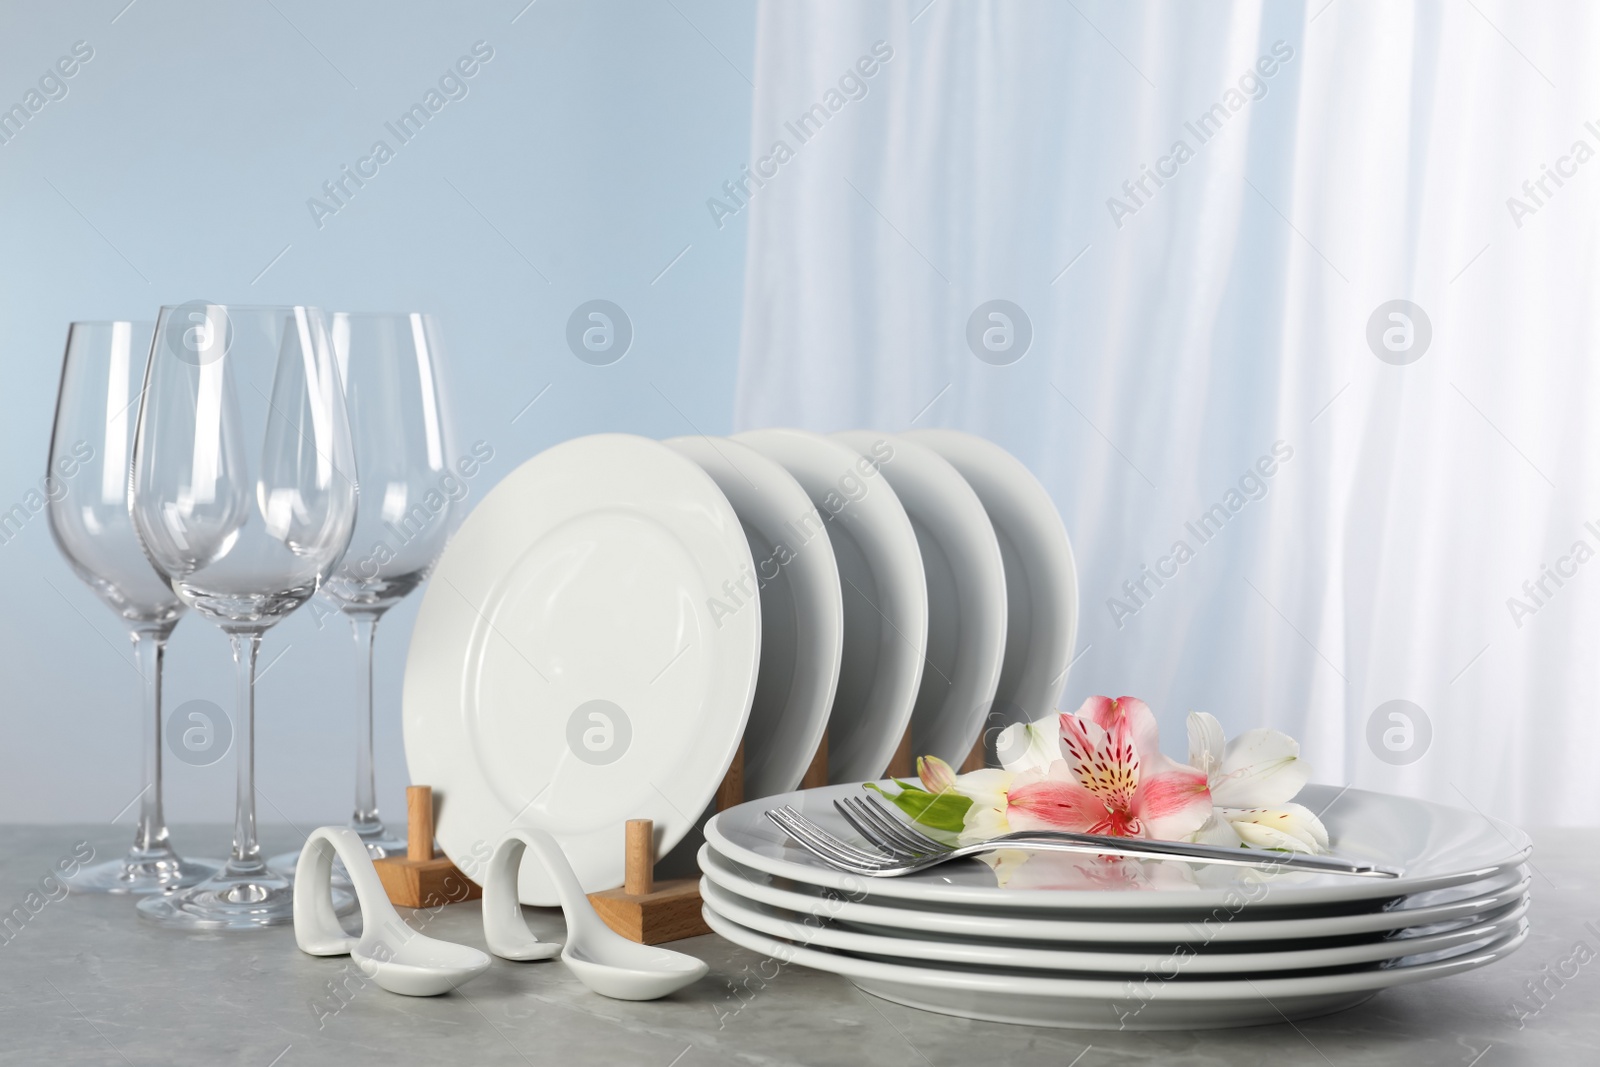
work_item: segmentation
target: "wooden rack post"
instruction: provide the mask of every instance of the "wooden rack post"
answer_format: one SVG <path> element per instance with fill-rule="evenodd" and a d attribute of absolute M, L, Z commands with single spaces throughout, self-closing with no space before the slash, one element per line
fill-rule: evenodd
<path fill-rule="evenodd" d="M 624 846 L 624 884 L 617 888 L 589 894 L 591 904 L 611 929 L 634 942 L 652 945 L 711 932 L 702 917 L 697 878 L 685 878 L 657 883 L 654 878 L 655 848 L 652 820 L 638 819 L 625 823 Z M 744 801 L 744 748 L 742 742 L 716 794 L 715 807 L 720 812 Z"/>
<path fill-rule="evenodd" d="M 812 760 L 802 779 L 801 789 L 819 788 L 828 784 L 828 736 L 825 730 Z"/>
<path fill-rule="evenodd" d="M 885 772 L 888 777 L 903 779 L 915 776 L 915 766 L 912 751 L 912 741 L 911 726 L 908 724 Z"/>
<path fill-rule="evenodd" d="M 460 872 L 450 860 L 434 851 L 434 811 L 431 785 L 415 785 L 407 787 L 407 856 L 378 859 L 374 863 L 387 895 L 394 904 L 407 907 L 435 907 L 443 904 L 481 898 L 481 888 Z"/>

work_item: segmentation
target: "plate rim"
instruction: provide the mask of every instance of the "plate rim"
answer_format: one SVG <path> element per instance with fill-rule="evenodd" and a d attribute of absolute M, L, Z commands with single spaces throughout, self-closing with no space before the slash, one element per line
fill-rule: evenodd
<path fill-rule="evenodd" d="M 1140 951 L 1113 951 L 1111 941 L 1102 948 L 1059 948 L 1040 946 L 1005 946 L 983 942 L 950 942 L 935 938 L 897 937 L 823 925 L 811 931 L 811 939 L 800 943 L 849 953 L 901 959 L 1047 971 L 1056 970 L 1111 974 L 1141 974 L 1175 959 L 1173 950 L 1157 951 L 1158 944 L 1139 945 Z M 1495 909 L 1473 924 L 1410 939 L 1386 938 L 1356 945 L 1193 955 L 1183 966 L 1192 974 L 1264 973 L 1377 963 L 1412 955 L 1458 947 L 1495 936 L 1525 916 L 1532 902 L 1526 893 L 1519 899 Z M 701 875 L 701 901 L 732 922 L 779 940 L 799 941 L 758 924 L 799 926 L 801 916 L 792 919 L 755 912 L 750 905 L 785 911 L 738 895 Z M 1030 952 L 1058 959 L 1029 965 L 977 958 L 987 952 L 996 954 Z M 947 951 L 971 950 L 967 961 L 942 956 L 928 946 L 948 946 Z M 1296 962 L 1275 964 L 1271 957 L 1299 957 Z M 1068 957 L 1097 957 L 1069 965 Z M 1116 962 L 1127 962 L 1127 969 L 1109 969 Z M 1246 960 L 1253 962 L 1249 967 L 1237 965 Z M 1226 962 L 1237 966 L 1213 966 Z"/>
<path fill-rule="evenodd" d="M 1080 918 L 1009 916 L 901 908 L 879 902 L 831 899 L 830 912 L 845 921 L 888 928 L 1006 940 L 1037 940 L 1090 943 L 1182 943 L 1196 940 L 1194 933 L 1209 917 L 1201 910 L 1191 919 L 1102 919 L 1089 912 Z M 1410 909 L 1397 908 L 1347 915 L 1306 918 L 1247 918 L 1224 921 L 1209 940 L 1234 943 L 1291 938 L 1337 937 L 1375 933 L 1467 919 L 1510 903 L 1528 892 L 1532 874 L 1525 871 L 1516 882 L 1465 899 Z M 751 882 L 735 870 L 723 869 L 716 861 L 739 866 L 706 843 L 697 855 L 702 874 L 732 894 L 793 911 L 814 914 L 825 900 L 774 885 Z"/>
<path fill-rule="evenodd" d="M 1060 999 L 1116 1000 L 1128 997 L 1128 979 L 1086 979 L 1000 975 L 863 960 L 778 940 L 741 926 L 702 904 L 702 914 L 714 932 L 737 945 L 782 961 L 853 978 L 903 983 L 914 988 L 929 988 Z M 1368 969 L 1337 974 L 1251 979 L 1240 978 L 1159 983 L 1159 989 L 1174 1002 L 1192 1003 L 1245 998 L 1310 996 L 1385 989 L 1477 969 L 1514 952 L 1528 936 L 1529 924 L 1525 916 L 1514 930 L 1474 952 L 1424 964 Z M 719 927 L 731 926 L 763 945 L 751 946 L 736 939 Z M 825 966 L 829 959 L 849 966 Z"/>

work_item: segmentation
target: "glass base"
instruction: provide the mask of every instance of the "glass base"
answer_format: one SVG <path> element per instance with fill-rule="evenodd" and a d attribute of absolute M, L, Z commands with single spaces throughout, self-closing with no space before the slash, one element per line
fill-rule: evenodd
<path fill-rule="evenodd" d="M 405 858 L 409 844 L 403 839 L 397 838 L 380 823 L 373 833 L 361 833 L 362 839 L 367 848 L 369 854 L 373 859 L 386 858 Z"/>
<path fill-rule="evenodd" d="M 221 861 L 184 859 L 170 849 L 143 850 L 135 848 L 122 858 L 82 867 L 72 875 L 62 879 L 72 892 L 123 894 L 148 894 L 193 886 L 214 874 L 222 865 Z"/>
<path fill-rule="evenodd" d="M 142 899 L 136 907 L 142 917 L 165 927 L 193 930 L 242 930 L 287 924 L 293 921 L 293 886 L 291 881 L 273 874 L 263 868 L 249 873 L 237 873 L 225 868 L 209 878 L 187 889 L 172 891 Z M 335 914 L 347 915 L 356 909 L 356 900 L 349 891 L 335 887 L 332 894 Z"/>

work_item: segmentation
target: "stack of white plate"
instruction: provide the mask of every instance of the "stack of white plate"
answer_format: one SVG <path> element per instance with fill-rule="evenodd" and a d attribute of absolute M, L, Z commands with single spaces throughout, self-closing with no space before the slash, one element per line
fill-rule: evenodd
<path fill-rule="evenodd" d="M 413 630 L 404 689 L 405 746 L 411 779 L 435 790 L 439 845 L 469 875 L 508 829 L 540 827 L 560 839 L 587 890 L 610 888 L 622 880 L 621 826 L 629 818 L 652 819 L 663 855 L 691 831 L 743 742 L 746 797 L 774 795 L 798 787 L 826 733 L 828 781 L 858 781 L 883 775 L 909 727 L 911 750 L 960 765 L 985 727 L 1035 719 L 1056 707 L 1073 655 L 1077 614 L 1076 574 L 1068 537 L 1047 492 L 1019 461 L 991 442 L 955 431 L 818 433 L 762 429 L 727 438 L 687 437 L 661 442 L 616 433 L 566 440 L 517 467 L 475 507 L 438 562 Z M 525 904 L 553 904 L 554 891 L 531 856 L 520 881 Z"/>
<path fill-rule="evenodd" d="M 1035 854 L 1001 878 L 985 863 L 964 859 L 896 880 L 861 878 L 835 871 L 793 845 L 763 814 L 786 803 L 846 840 L 860 840 L 833 808 L 835 798 L 860 793 L 860 785 L 834 785 L 746 803 L 711 819 L 700 855 L 705 919 L 724 938 L 774 959 L 843 975 L 866 992 L 895 1002 L 951 1015 L 1037 1025 L 1105 1029 L 1187 1029 L 1275 1022 L 1343 1010 L 1387 988 L 1462 973 L 1510 954 L 1527 936 L 1529 839 L 1519 830 L 1481 815 L 1378 793 L 1309 785 L 1300 800 L 1321 813 L 1336 853 L 1403 869 L 1400 880 L 1280 873 L 1195 864 Z"/>

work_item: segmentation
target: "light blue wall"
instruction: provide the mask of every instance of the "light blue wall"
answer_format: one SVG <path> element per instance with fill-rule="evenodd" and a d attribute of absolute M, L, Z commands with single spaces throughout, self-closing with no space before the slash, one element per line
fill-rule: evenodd
<path fill-rule="evenodd" d="M 0 108 L 19 102 L 81 40 L 94 54 L 0 151 L 0 510 L 20 500 L 42 477 L 65 327 L 71 319 L 152 318 L 158 305 L 196 298 L 242 303 L 315 303 L 334 310 L 428 310 L 440 317 L 452 359 L 458 437 L 489 442 L 495 456 L 473 487 L 474 499 L 522 460 L 571 435 L 617 429 L 654 436 L 729 431 L 742 292 L 744 221 L 712 227 L 704 203 L 747 156 L 755 11 L 737 0 L 545 0 L 463 4 L 319 3 L 303 0 L 221 5 L 182 0 L 103 0 L 90 5 L 7 4 L 0 18 Z M 138 681 L 121 626 L 58 558 L 42 513 L 0 549 L 0 700 L 6 727 L 0 749 L 0 821 L 97 821 L 113 819 L 138 792 Z M 350 809 L 354 730 L 348 705 L 348 627 L 301 611 L 267 635 L 258 700 L 260 819 L 306 825 L 343 819 Z M 494 56 L 339 212 L 316 225 L 306 201 L 391 134 L 384 129 L 481 40 Z M 405 781 L 399 714 L 401 676 L 417 595 L 385 618 L 377 643 L 380 806 L 398 815 Z M 193 616 L 180 623 L 168 655 L 168 707 L 196 698 L 231 706 L 231 668 L 223 635 Z M 608 368 L 580 363 L 563 341 L 568 313 L 593 297 L 621 304 L 636 330 L 630 353 Z M 199 768 L 168 760 L 167 799 L 172 821 L 230 818 L 232 758 Z"/>

